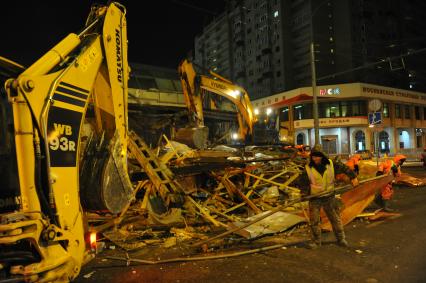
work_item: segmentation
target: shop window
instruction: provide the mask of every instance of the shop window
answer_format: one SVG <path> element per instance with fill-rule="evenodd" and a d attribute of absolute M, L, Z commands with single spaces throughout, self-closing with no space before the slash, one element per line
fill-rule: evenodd
<path fill-rule="evenodd" d="M 305 141 L 305 135 L 303 133 L 299 133 L 296 138 L 297 145 L 301 145 L 305 144 L 304 139 Z"/>
<path fill-rule="evenodd" d="M 360 116 L 360 112 L 361 112 L 359 103 L 356 103 L 355 101 L 351 103 L 352 105 L 352 116 Z"/>
<path fill-rule="evenodd" d="M 402 115 L 401 114 L 401 105 L 399 104 L 395 104 L 395 118 L 396 118 L 400 119 Z"/>
<path fill-rule="evenodd" d="M 389 134 L 385 131 L 383 131 L 379 133 L 379 148 L 381 153 L 388 153 L 390 152 L 389 147 Z"/>
<path fill-rule="evenodd" d="M 409 133 L 405 130 L 401 130 L 399 134 L 399 138 L 400 148 L 402 149 L 411 147 L 410 146 L 410 137 Z"/>
<path fill-rule="evenodd" d="M 329 118 L 340 117 L 340 109 L 339 102 L 335 102 L 331 103 L 323 104 L 322 110 L 322 114 L 324 114 L 324 117 Z"/>
<path fill-rule="evenodd" d="M 308 104 L 303 104 L 295 105 L 293 109 L 294 109 L 294 118 L 295 120 L 308 119 L 312 119 L 312 103 L 306 103 Z"/>
<path fill-rule="evenodd" d="M 383 117 L 385 118 L 389 118 L 389 104 L 387 103 L 383 103 Z"/>
<path fill-rule="evenodd" d="M 416 120 L 420 120 L 420 108 L 417 106 L 415 106 L 415 116 Z"/>
<path fill-rule="evenodd" d="M 410 107 L 409 105 L 405 105 L 404 108 L 404 117 L 405 119 L 409 119 L 411 118 L 410 111 Z"/>
<path fill-rule="evenodd" d="M 303 119 L 303 114 L 304 106 L 302 105 L 295 105 L 294 108 L 294 118 L 295 120 L 299 120 Z"/>
<path fill-rule="evenodd" d="M 280 121 L 289 121 L 289 107 L 287 106 L 285 107 L 283 107 L 280 112 Z"/>
<path fill-rule="evenodd" d="M 341 116 L 343 117 L 347 117 L 351 116 L 349 114 L 349 106 L 347 101 L 343 101 L 345 102 L 341 102 Z"/>
<path fill-rule="evenodd" d="M 313 117 L 313 104 L 311 103 L 307 103 L 306 105 L 305 103 L 304 115 L 304 119 L 312 119 Z"/>
<path fill-rule="evenodd" d="M 362 131 L 360 130 L 355 133 L 355 147 L 356 151 L 363 150 L 365 149 L 365 133 Z"/>
<path fill-rule="evenodd" d="M 423 133 L 422 129 L 416 129 L 416 147 L 418 148 L 422 148 L 423 146 L 422 140 L 423 134 Z"/>

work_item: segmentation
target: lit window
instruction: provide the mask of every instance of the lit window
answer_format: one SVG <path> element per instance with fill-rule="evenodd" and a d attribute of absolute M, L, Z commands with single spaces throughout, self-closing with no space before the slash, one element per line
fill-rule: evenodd
<path fill-rule="evenodd" d="M 383 115 L 385 118 L 389 118 L 389 104 L 387 103 L 383 103 Z"/>
<path fill-rule="evenodd" d="M 278 17 L 279 13 L 280 12 L 276 11 L 274 13 L 274 17 Z"/>
<path fill-rule="evenodd" d="M 334 49 L 330 49 L 330 53 L 334 53 Z"/>
<path fill-rule="evenodd" d="M 409 84 L 409 88 L 412 89 L 413 87 L 413 85 L 411 84 Z"/>
<path fill-rule="evenodd" d="M 333 37 L 330 37 L 329 41 L 330 40 L 331 43 L 333 41 Z"/>
<path fill-rule="evenodd" d="M 214 57 L 213 62 L 216 62 L 218 60 L 215 58 Z"/>

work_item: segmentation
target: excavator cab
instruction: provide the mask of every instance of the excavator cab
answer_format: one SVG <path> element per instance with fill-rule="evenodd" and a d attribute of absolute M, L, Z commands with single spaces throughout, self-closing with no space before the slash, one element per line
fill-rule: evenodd
<path fill-rule="evenodd" d="M 11 212 L 19 209 L 20 199 L 18 171 L 16 159 L 16 146 L 13 140 L 14 136 L 14 125 L 11 106 L 8 102 L 6 92 L 3 86 L 7 78 L 17 75 L 25 69 L 21 65 L 0 56 L 0 189 L 0 214 Z"/>
<path fill-rule="evenodd" d="M 14 212 L 19 206 L 19 185 L 17 173 L 17 167 L 15 155 L 15 145 L 13 142 L 13 130 L 13 122 L 10 113 L 10 108 L 5 101 L 3 93 L 0 97 L 0 188 L 1 186 L 0 195 L 0 213 Z M 0 256 L 1 258 L 1 251 Z"/>

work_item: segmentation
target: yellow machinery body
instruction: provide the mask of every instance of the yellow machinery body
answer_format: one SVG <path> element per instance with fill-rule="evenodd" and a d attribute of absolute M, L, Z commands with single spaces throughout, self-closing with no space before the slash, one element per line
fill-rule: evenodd
<path fill-rule="evenodd" d="M 84 215 L 85 209 L 116 214 L 129 202 L 132 192 L 132 187 L 127 172 L 127 84 L 129 73 L 127 58 L 127 27 L 124 6 L 113 2 L 106 6 L 93 6 L 83 31 L 79 34 L 71 33 L 17 77 L 6 81 L 5 86 L 7 95 L 1 100 L 5 108 L 10 108 L 12 131 L 11 141 L 14 145 L 19 193 L 15 199 L 16 209 L 0 215 L 0 276 L 28 282 L 69 282 L 79 274 L 81 267 L 90 257 L 90 249 L 85 238 L 88 230 Z M 100 177 L 97 184 L 84 182 L 94 176 L 93 167 Z M 91 122 L 92 133 L 83 139 L 87 121 Z M 91 196 L 105 200 L 95 203 Z"/>
<path fill-rule="evenodd" d="M 194 66 L 191 62 L 186 59 L 179 64 L 178 71 L 180 77 L 185 100 L 190 116 L 190 120 L 191 126 L 195 129 L 204 128 L 203 102 L 204 100 L 203 91 L 211 92 L 226 98 L 232 102 L 237 107 L 237 116 L 239 128 L 238 137 L 239 139 L 244 140 L 253 134 L 253 126 L 256 121 L 256 117 L 254 116 L 252 104 L 247 93 L 244 88 L 236 85 L 230 81 L 211 71 L 209 75 L 201 75 L 196 73 Z"/>

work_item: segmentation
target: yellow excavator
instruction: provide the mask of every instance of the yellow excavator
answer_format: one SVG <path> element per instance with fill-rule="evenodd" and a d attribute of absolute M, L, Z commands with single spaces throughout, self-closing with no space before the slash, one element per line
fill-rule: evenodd
<path fill-rule="evenodd" d="M 77 277 L 83 264 L 92 257 L 87 237 L 89 230 L 84 212 L 89 211 L 117 214 L 129 203 L 133 190 L 127 171 L 128 126 L 127 121 L 127 85 L 129 74 L 127 58 L 127 30 L 125 6 L 111 1 L 107 6 L 97 5 L 92 7 L 83 30 L 79 33 L 71 33 L 33 64 L 19 71 L 19 66 L 3 60 L 3 65 L 8 65 L 20 75 L 5 81 L 4 88 L 0 94 L 0 180 L 0 282 L 68 282 Z"/>
<path fill-rule="evenodd" d="M 208 75 L 201 75 L 196 73 L 193 63 L 186 59 L 179 64 L 178 71 L 182 86 L 185 102 L 187 106 L 190 118 L 190 125 L 177 131 L 175 139 L 198 148 L 202 148 L 206 147 L 208 136 L 208 128 L 204 125 L 203 105 L 205 92 L 211 92 L 228 99 L 236 106 L 239 129 L 237 136 L 233 138 L 245 141 L 251 139 L 253 132 L 253 126 L 256 121 L 256 117 L 254 116 L 252 104 L 245 89 L 224 78 L 218 74 L 210 70 Z"/>

